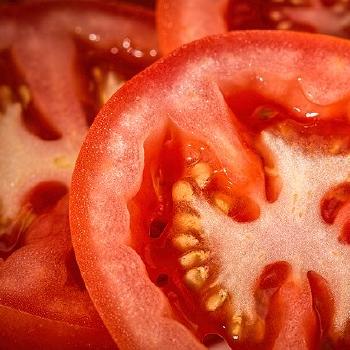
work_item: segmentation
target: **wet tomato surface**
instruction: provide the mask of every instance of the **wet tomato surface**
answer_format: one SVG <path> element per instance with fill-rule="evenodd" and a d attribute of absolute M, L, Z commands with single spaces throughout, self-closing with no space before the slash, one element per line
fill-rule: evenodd
<path fill-rule="evenodd" d="M 101 105 L 128 79 L 158 58 L 153 11 L 131 5 L 84 1 L 75 2 L 53 1 L 39 3 L 35 1 L 16 5 L 0 5 L 0 248 L 0 349 L 34 349 L 111 348 L 116 347 L 102 323 L 89 297 L 79 271 L 70 239 L 67 198 L 57 206 L 58 201 L 69 193 L 71 176 L 79 149 L 88 129 Z"/>
<path fill-rule="evenodd" d="M 349 241 L 350 202 L 349 181 L 349 106 L 350 44 L 345 40 L 317 35 L 283 32 L 246 31 L 203 39 L 178 50 L 128 82 L 105 105 L 93 124 L 81 151 L 73 177 L 70 211 L 73 244 L 84 281 L 96 308 L 113 338 L 124 349 L 204 349 L 217 339 L 223 339 L 232 349 L 344 349 L 349 347 Z"/>

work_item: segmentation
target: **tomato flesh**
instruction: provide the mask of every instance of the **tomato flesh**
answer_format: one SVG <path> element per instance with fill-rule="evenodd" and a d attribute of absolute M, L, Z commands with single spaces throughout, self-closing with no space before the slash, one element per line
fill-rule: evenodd
<path fill-rule="evenodd" d="M 348 182 L 349 156 L 348 134 L 349 128 L 348 105 L 349 43 L 335 38 L 305 34 L 255 31 L 234 33 L 203 39 L 177 51 L 132 80 L 109 102 L 95 121 L 81 153 L 73 180 L 71 211 L 74 244 L 85 282 L 100 314 L 114 338 L 127 348 L 175 347 L 182 349 L 203 349 L 200 343 L 207 333 L 223 335 L 232 348 L 312 348 L 321 342 L 336 347 L 347 342 L 348 276 L 349 247 L 338 240 L 349 219 L 348 202 L 343 200 L 331 224 L 322 219 L 323 201 L 338 193 L 332 190 Z M 140 309 L 151 315 L 146 319 L 140 315 Z M 324 319 L 329 316 L 331 327 Z"/>

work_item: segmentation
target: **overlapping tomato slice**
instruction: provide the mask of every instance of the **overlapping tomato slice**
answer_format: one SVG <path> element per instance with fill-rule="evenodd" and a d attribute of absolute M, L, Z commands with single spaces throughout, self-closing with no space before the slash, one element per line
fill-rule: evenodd
<path fill-rule="evenodd" d="M 346 40 L 307 34 L 253 31 L 232 33 L 198 41 L 179 50 L 131 80 L 110 99 L 95 121 L 82 148 L 73 179 L 70 214 L 73 243 L 84 281 L 101 317 L 115 340 L 124 349 L 204 349 L 214 333 L 223 338 L 233 349 L 314 349 L 322 346 L 332 349 L 344 349 L 350 346 L 348 330 L 350 301 L 348 288 L 350 253 L 348 242 L 350 214 L 349 177 L 349 107 L 350 45 Z"/>
<path fill-rule="evenodd" d="M 292 30 L 323 33 L 348 38 L 350 34 L 350 9 L 348 0 L 214 0 L 185 0 L 181 1 L 165 0 L 157 0 L 157 17 L 160 47 L 163 52 L 169 52 L 183 44 L 211 34 L 222 33 L 231 30 L 264 29 Z"/>
<path fill-rule="evenodd" d="M 71 174 L 83 139 L 98 109 L 124 82 L 156 59 L 157 53 L 153 19 L 153 13 L 140 7 L 128 5 L 86 1 L 73 2 L 52 1 L 0 7 L 0 237 L 0 307 L 1 311 L 0 346 L 7 349 L 50 348 L 111 348 L 115 347 L 94 309 L 79 274 L 70 240 L 67 199 L 54 209 L 59 199 L 69 192 Z"/>

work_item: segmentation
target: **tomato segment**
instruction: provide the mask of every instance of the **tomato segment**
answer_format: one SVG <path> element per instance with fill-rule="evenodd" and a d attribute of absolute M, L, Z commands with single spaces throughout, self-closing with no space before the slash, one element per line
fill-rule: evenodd
<path fill-rule="evenodd" d="M 1 135 L 0 148 L 1 169 L 0 200 L 1 244 L 7 252 L 12 249 L 13 242 L 17 241 L 19 233 L 18 226 L 23 226 L 23 221 L 27 217 L 35 214 L 36 199 L 31 194 L 37 187 L 44 187 L 46 183 L 54 183 L 63 188 L 69 186 L 71 174 L 80 145 L 95 114 L 100 107 L 121 84 L 154 60 L 157 55 L 152 13 L 146 10 L 129 6 L 107 5 L 82 1 L 78 3 L 53 2 L 49 3 L 2 7 L 0 11 L 1 50 L 0 55 L 0 96 L 1 114 L 0 131 Z M 52 191 L 47 191 L 46 197 L 55 197 Z"/>
<path fill-rule="evenodd" d="M 29 227 L 18 243 L 17 250 L 0 263 L 0 275 L 1 281 L 0 292 L 1 306 L 0 304 L 1 324 L 0 339 L 1 345 L 9 349 L 24 349 L 30 346 L 42 349 L 49 347 L 68 349 L 77 346 L 86 349 L 94 343 L 94 347 L 102 349 L 111 349 L 115 347 L 98 316 L 89 298 L 77 267 L 71 243 L 68 219 L 68 198 L 66 197 L 50 213 L 39 216 Z M 80 339 L 75 339 L 78 333 Z"/>
<path fill-rule="evenodd" d="M 339 39 L 293 33 L 267 32 L 240 32 L 198 41 L 159 62 L 126 84 L 107 104 L 93 124 L 78 161 L 73 180 L 71 211 L 73 242 L 84 280 L 104 322 L 116 341 L 127 348 L 175 347 L 174 342 L 181 338 L 180 348 L 199 348 L 206 333 L 217 333 L 224 336 L 233 348 L 268 348 L 300 345 L 307 349 L 329 339 L 331 345 L 338 346 L 337 336 L 346 343 L 349 299 L 347 288 L 349 247 L 339 242 L 338 236 L 350 216 L 347 204 L 341 207 L 332 225 L 322 219 L 321 202 L 328 192 L 347 181 L 349 165 L 349 148 L 347 143 L 349 94 L 348 85 L 350 47 L 348 42 Z M 308 280 L 308 271 L 315 271 L 326 281 L 334 295 L 334 318 L 331 326 L 317 327 L 332 306 L 322 285 Z M 238 199 L 242 198 L 248 214 L 242 221 L 230 214 Z M 246 96 L 254 96 L 245 108 L 235 109 L 234 97 L 247 90 Z M 263 115 L 259 128 L 252 128 L 246 112 L 252 121 Z M 338 141 L 346 143 L 338 153 L 332 146 Z M 157 336 L 146 330 L 158 329 Z M 145 310 L 150 316 L 146 321 L 143 317 Z M 266 177 L 278 179 L 265 182 Z"/>

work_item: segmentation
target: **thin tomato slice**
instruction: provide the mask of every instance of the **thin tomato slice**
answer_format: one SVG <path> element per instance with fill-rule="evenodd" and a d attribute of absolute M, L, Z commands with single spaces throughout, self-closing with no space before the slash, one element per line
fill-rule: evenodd
<path fill-rule="evenodd" d="M 348 283 L 349 246 L 340 240 L 349 220 L 348 172 L 349 166 L 349 107 L 350 45 L 346 40 L 309 34 L 254 31 L 232 33 L 196 41 L 155 64 L 121 88 L 104 107 L 92 126 L 81 151 L 73 177 L 70 213 L 73 243 L 84 281 L 101 317 L 115 340 L 125 349 L 143 348 L 203 349 L 207 334 L 219 334 L 234 349 L 272 349 L 293 348 L 312 349 L 319 344 L 335 347 L 346 343 L 349 302 Z M 330 223 L 324 217 L 333 217 Z"/>

